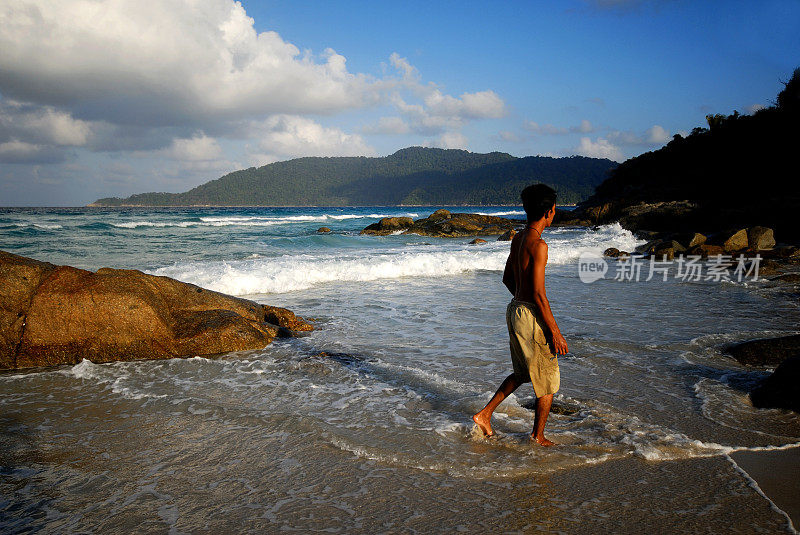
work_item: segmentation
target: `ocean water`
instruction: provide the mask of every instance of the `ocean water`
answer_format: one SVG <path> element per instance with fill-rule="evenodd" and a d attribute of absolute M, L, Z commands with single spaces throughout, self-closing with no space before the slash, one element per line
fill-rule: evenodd
<path fill-rule="evenodd" d="M 588 285 L 579 279 L 579 257 L 613 247 L 630 251 L 640 242 L 617 224 L 595 228 L 548 228 L 543 234 L 549 245 L 546 292 L 571 351 L 560 359 L 562 384 L 546 429 L 558 448 L 531 446 L 533 391 L 525 384 L 494 413 L 495 438 L 482 438 L 470 421 L 511 369 L 504 315 L 510 296 L 499 280 L 509 247 L 507 241 L 471 246 L 467 240 L 402 235 L 361 237 L 358 230 L 384 216 L 424 217 L 439 207 L 372 207 L 368 208 L 150 209 L 0 209 L 0 250 L 93 270 L 104 266 L 134 268 L 289 309 L 314 321 L 317 330 L 305 337 L 277 340 L 266 349 L 217 357 L 97 364 L 85 360 L 75 366 L 0 373 L 0 531 L 11 533 L 45 532 L 162 533 L 317 531 L 345 533 L 511 532 L 630 533 L 677 531 L 720 533 L 792 532 L 790 520 L 728 456 L 735 451 L 786 448 L 800 444 L 800 416 L 786 411 L 753 409 L 745 392 L 768 373 L 742 367 L 721 352 L 724 343 L 799 332 L 797 288 L 761 280 L 724 281 L 653 277 L 650 281 L 615 280 L 611 274 Z M 524 218 L 520 209 L 505 207 L 450 209 Z"/>

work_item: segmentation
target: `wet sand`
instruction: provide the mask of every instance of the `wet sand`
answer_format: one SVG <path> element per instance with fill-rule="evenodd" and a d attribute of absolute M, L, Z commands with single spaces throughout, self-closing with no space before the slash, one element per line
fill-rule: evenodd
<path fill-rule="evenodd" d="M 770 451 L 748 451 L 736 452 L 730 455 L 734 462 L 752 478 L 767 498 L 773 502 L 775 506 L 787 514 L 790 518 L 796 530 L 800 525 L 800 446 L 791 449 Z"/>

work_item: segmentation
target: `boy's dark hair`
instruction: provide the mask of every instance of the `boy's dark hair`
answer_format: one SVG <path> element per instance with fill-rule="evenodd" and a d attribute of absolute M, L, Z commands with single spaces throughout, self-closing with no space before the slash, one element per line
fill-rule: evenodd
<path fill-rule="evenodd" d="M 541 219 L 545 214 L 556 202 L 557 195 L 555 190 L 544 184 L 536 184 L 526 187 L 521 193 L 521 197 L 528 221 L 531 222 Z"/>

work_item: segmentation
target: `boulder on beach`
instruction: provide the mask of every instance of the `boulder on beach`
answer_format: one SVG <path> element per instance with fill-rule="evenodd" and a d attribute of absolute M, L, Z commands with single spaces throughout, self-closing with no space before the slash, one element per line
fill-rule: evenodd
<path fill-rule="evenodd" d="M 82 359 L 101 362 L 154 359 L 217 354 L 265 347 L 279 334 L 312 330 L 312 326 L 288 310 L 264 305 L 212 291 L 166 277 L 150 275 L 134 270 L 103 268 L 95 272 L 43 262 L 0 251 L 0 370 L 79 363 Z"/>
<path fill-rule="evenodd" d="M 741 363 L 750 366 L 776 366 L 791 356 L 800 356 L 800 334 L 781 337 L 751 340 L 725 347 L 724 351 Z"/>
<path fill-rule="evenodd" d="M 412 234 L 435 237 L 454 237 L 487 236 L 501 235 L 506 232 L 524 226 L 525 221 L 494 216 L 466 213 L 452 213 L 441 208 L 429 216 L 415 221 L 410 218 L 385 218 L 376 223 L 371 224 L 361 231 L 361 234 L 378 235 L 386 235 L 395 233 Z"/>
<path fill-rule="evenodd" d="M 513 239 L 516 234 L 516 230 L 512 229 L 505 232 L 497 238 L 497 241 L 509 241 L 513 240 Z"/>
<path fill-rule="evenodd" d="M 748 246 L 752 249 L 756 250 L 771 249 L 776 245 L 773 229 L 761 226 L 755 226 L 747 229 Z"/>
<path fill-rule="evenodd" d="M 798 385 L 800 381 L 800 355 L 784 360 L 775 371 L 750 392 L 750 399 L 754 406 L 760 408 L 780 408 L 800 412 L 800 389 Z"/>

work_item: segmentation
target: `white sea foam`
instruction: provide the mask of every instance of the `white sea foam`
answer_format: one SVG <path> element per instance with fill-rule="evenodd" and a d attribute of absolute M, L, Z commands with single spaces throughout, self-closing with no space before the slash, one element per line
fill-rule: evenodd
<path fill-rule="evenodd" d="M 518 216 L 525 215 L 525 212 L 522 210 L 512 210 L 510 211 L 486 212 L 473 212 L 479 215 L 495 216 L 499 217 L 506 216 Z"/>
<path fill-rule="evenodd" d="M 197 220 L 179 221 L 130 221 L 110 224 L 117 228 L 135 229 L 141 227 L 153 227 L 157 228 L 174 227 L 182 228 L 195 227 L 223 227 L 228 226 L 251 227 L 267 227 L 275 225 L 283 225 L 297 223 L 301 223 L 333 221 L 341 221 L 355 219 L 379 219 L 392 216 L 388 214 L 372 213 L 363 215 L 357 214 L 331 214 L 309 215 L 279 216 L 213 216 L 201 217 Z M 418 215 L 411 213 L 404 213 L 403 216 L 414 217 Z"/>
<path fill-rule="evenodd" d="M 451 276 L 479 270 L 502 271 L 508 254 L 507 244 L 503 242 L 491 242 L 480 247 L 440 240 L 433 250 L 409 250 L 405 247 L 379 251 L 369 249 L 346 254 L 323 254 L 285 255 L 280 257 L 196 263 L 179 263 L 154 270 L 151 274 L 164 275 L 214 290 L 235 295 L 278 293 L 306 289 L 316 285 L 337 281 L 357 282 L 406 277 L 430 277 Z M 567 238 L 554 235 L 550 238 L 549 260 L 551 264 L 575 263 L 582 252 L 589 250 L 600 254 L 605 247 L 614 247 L 631 250 L 638 242 L 630 232 L 615 224 L 606 226 L 596 231 L 588 230 L 577 236 Z"/>
<path fill-rule="evenodd" d="M 62 229 L 63 227 L 62 225 L 58 224 L 34 223 L 15 223 L 15 227 L 22 228 L 33 227 L 38 229 L 47 230 L 53 230 Z"/>

